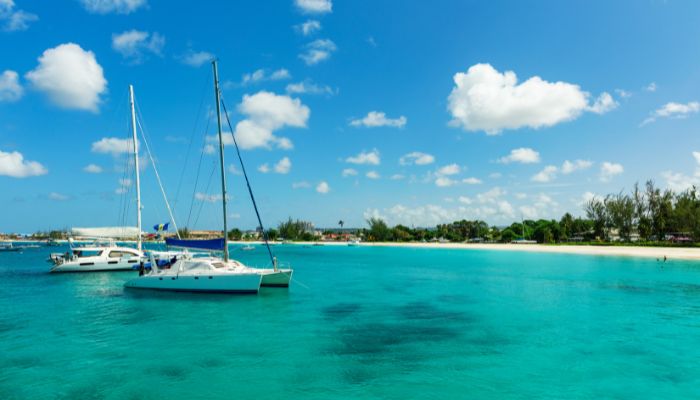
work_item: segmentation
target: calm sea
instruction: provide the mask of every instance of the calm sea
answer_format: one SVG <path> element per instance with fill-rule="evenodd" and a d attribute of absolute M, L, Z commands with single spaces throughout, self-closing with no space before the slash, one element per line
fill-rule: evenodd
<path fill-rule="evenodd" d="M 156 293 L 127 291 L 122 285 L 134 272 L 48 275 L 47 254 L 62 248 L 28 249 L 21 254 L 0 252 L 0 399 L 275 399 L 284 398 L 450 399 L 459 398 L 488 399 L 700 399 L 700 264 L 691 262 L 642 259 L 487 251 L 283 245 L 274 248 L 280 259 L 293 264 L 297 282 L 287 289 L 263 289 L 258 295 L 236 296 Z M 242 261 L 262 265 L 266 259 L 261 247 L 249 253 L 236 248 L 231 252 Z"/>

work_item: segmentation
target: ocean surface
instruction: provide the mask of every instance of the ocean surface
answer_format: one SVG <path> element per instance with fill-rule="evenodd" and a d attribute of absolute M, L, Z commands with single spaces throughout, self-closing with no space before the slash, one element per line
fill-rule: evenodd
<path fill-rule="evenodd" d="M 700 264 L 696 262 L 626 258 L 469 250 L 280 245 L 273 247 L 280 260 L 293 264 L 295 281 L 289 289 L 265 288 L 257 295 L 207 295 L 124 290 L 123 283 L 137 273 L 48 274 L 47 254 L 66 248 L 32 248 L 21 253 L 0 253 L 0 399 L 342 399 L 681 399 L 700 398 Z M 232 245 L 232 255 L 247 263 L 265 265 L 263 248 L 245 252 Z"/>

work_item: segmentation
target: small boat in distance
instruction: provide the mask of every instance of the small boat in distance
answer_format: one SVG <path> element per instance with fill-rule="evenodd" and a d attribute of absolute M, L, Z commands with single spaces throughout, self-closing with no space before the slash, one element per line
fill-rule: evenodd
<path fill-rule="evenodd" d="M 347 245 L 353 247 L 361 245 L 360 244 L 360 240 L 358 239 L 354 239 L 356 240 L 349 240 L 347 243 Z"/>
<path fill-rule="evenodd" d="M 0 243 L 0 252 L 18 252 L 22 250 L 22 249 L 23 248 L 14 246 L 12 242 L 4 242 Z"/>
<path fill-rule="evenodd" d="M 255 247 L 249 244 L 246 245 L 242 247 L 241 248 L 242 251 L 251 251 L 255 250 Z"/>

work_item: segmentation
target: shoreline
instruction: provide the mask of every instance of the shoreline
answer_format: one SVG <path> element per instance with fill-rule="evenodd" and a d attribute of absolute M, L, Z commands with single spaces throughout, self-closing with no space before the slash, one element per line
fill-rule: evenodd
<path fill-rule="evenodd" d="M 513 244 L 501 243 L 488 244 L 480 243 L 429 243 L 407 242 L 361 242 L 355 247 L 394 247 L 440 249 L 475 250 L 506 251 L 561 254 L 570 254 L 596 256 L 614 256 L 652 258 L 661 259 L 665 257 L 670 260 L 681 260 L 700 261 L 700 248 L 672 247 L 616 246 L 576 245 Z M 306 242 L 271 242 L 271 246 L 284 246 L 288 245 L 295 246 L 348 246 L 347 242 L 322 242 L 318 241 Z M 249 245 L 263 245 L 263 241 L 230 241 L 230 245 L 238 246 Z M 23 240 L 15 240 L 14 243 L 36 243 L 39 241 Z M 66 244 L 68 240 L 57 240 L 62 244 Z M 119 241 L 126 244 L 132 241 Z"/>

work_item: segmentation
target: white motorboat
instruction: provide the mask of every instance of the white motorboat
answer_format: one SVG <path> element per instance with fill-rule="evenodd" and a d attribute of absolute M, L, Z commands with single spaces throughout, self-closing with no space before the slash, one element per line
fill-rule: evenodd
<path fill-rule="evenodd" d="M 354 240 L 349 240 L 347 243 L 347 245 L 352 247 L 361 245 L 360 244 L 360 240 L 358 239 Z"/>
<path fill-rule="evenodd" d="M 115 242 L 111 241 L 105 244 L 97 243 L 91 245 L 80 247 L 71 247 L 70 251 L 63 253 L 52 253 L 49 258 L 54 264 L 50 271 L 51 273 L 62 272 L 81 272 L 114 271 L 131 271 L 138 268 L 144 256 L 143 252 L 132 248 L 117 246 Z"/>
<path fill-rule="evenodd" d="M 195 258 L 185 253 L 180 254 L 169 268 L 159 268 L 153 257 L 151 261 L 152 269 L 148 272 L 141 270 L 140 276 L 127 282 L 125 286 L 130 288 L 147 289 L 166 291 L 187 291 L 204 293 L 253 293 L 258 291 L 260 286 L 288 287 L 293 271 L 290 269 L 277 269 L 277 263 L 268 246 L 268 250 L 273 265 L 272 269 L 259 269 L 249 267 L 238 261 L 229 259 L 228 237 L 225 233 L 223 238 L 204 240 L 185 240 L 166 237 L 166 244 L 170 246 L 223 252 L 223 257 Z M 216 103 L 219 150 L 223 213 L 223 233 L 228 232 L 227 219 L 227 196 L 225 172 L 223 135 L 221 121 L 221 104 L 217 66 L 213 60 L 214 84 Z M 258 211 L 253 197 L 242 160 L 241 166 L 257 215 Z M 234 136 L 233 142 L 239 150 Z"/>
<path fill-rule="evenodd" d="M 246 245 L 240 248 L 242 249 L 240 250 L 245 251 L 251 251 L 255 250 L 255 247 L 251 245 Z"/>

